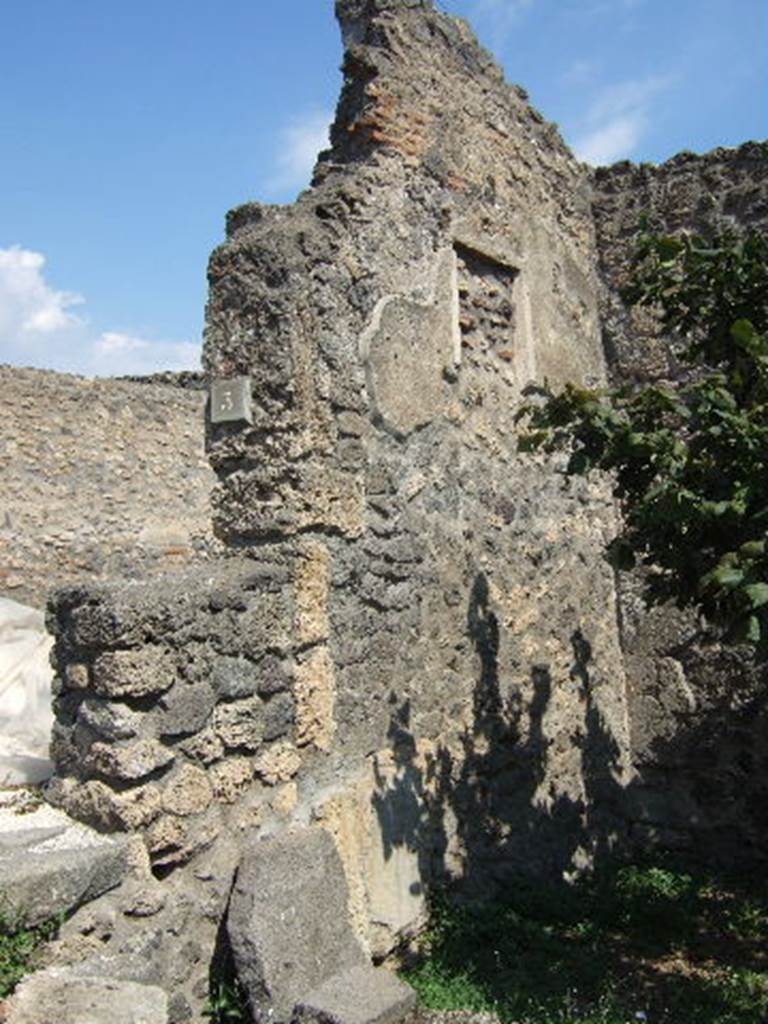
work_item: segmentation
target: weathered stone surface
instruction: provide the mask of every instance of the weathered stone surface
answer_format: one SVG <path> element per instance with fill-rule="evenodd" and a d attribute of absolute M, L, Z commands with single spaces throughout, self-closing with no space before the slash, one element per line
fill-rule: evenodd
<path fill-rule="evenodd" d="M 85 976 L 74 968 L 52 968 L 30 976 L 20 985 L 10 1003 L 9 1024 L 57 1024 L 67 1022 L 74 1024 L 169 1024 L 168 1007 L 168 996 L 161 988 L 127 981 Z"/>
<path fill-rule="evenodd" d="M 301 645 L 313 644 L 326 640 L 329 634 L 328 605 L 330 581 L 330 554 L 327 546 L 316 542 L 307 545 L 297 567 L 296 596 L 296 622 L 295 627 L 297 643 Z"/>
<path fill-rule="evenodd" d="M 215 840 L 219 832 L 219 827 L 215 822 L 203 820 L 203 824 L 170 814 L 156 818 L 147 830 L 145 838 L 153 865 L 168 867 L 183 864 L 197 853 L 208 848 Z"/>
<path fill-rule="evenodd" d="M 99 656 L 93 666 L 93 686 L 97 693 L 110 697 L 142 697 L 161 693 L 172 686 L 176 678 L 176 668 L 172 655 L 165 649 L 146 645 L 137 650 L 107 652 Z"/>
<path fill-rule="evenodd" d="M 3 902 L 7 910 L 18 913 L 27 923 L 34 925 L 72 911 L 82 904 L 117 886 L 127 870 L 127 847 L 124 840 L 102 837 L 47 807 L 42 807 L 37 811 L 21 816 L 4 811 L 0 812 L 0 875 Z"/>
<path fill-rule="evenodd" d="M 84 690 L 90 686 L 90 674 L 89 667 L 84 664 L 73 663 L 66 666 L 66 671 L 65 675 L 67 688 Z"/>
<path fill-rule="evenodd" d="M 365 964 L 365 955 L 350 926 L 347 907 L 347 889 L 341 864 L 330 835 L 319 829 L 299 829 L 294 832 L 253 843 L 243 856 L 231 897 L 227 926 L 239 979 L 245 988 L 253 1014 L 258 1018 L 289 1022 L 295 1003 L 338 971 Z"/>
<path fill-rule="evenodd" d="M 180 748 L 194 761 L 207 766 L 221 760 L 225 753 L 224 745 L 211 726 L 208 726 L 180 744 Z"/>
<path fill-rule="evenodd" d="M 386 749 L 377 753 L 358 777 L 345 787 L 336 790 L 314 807 L 314 819 L 332 835 L 343 862 L 350 891 L 350 913 L 355 930 L 374 958 L 382 958 L 406 937 L 417 934 L 427 924 L 428 912 L 425 884 L 425 860 L 428 855 L 416 838 L 427 833 L 424 824 L 427 806 L 439 804 L 439 782 L 434 767 L 440 749 L 433 743 L 422 739 L 407 760 Z M 444 851 L 445 868 L 460 875 L 462 860 L 452 862 L 457 837 L 446 830 L 445 838 L 454 848 Z M 404 841 L 410 835 L 413 841 Z"/>
<path fill-rule="evenodd" d="M 147 739 L 121 746 L 99 742 L 93 744 L 86 759 L 87 765 L 91 770 L 108 778 L 124 781 L 137 781 L 147 777 L 157 770 L 168 766 L 175 758 L 173 751 L 153 739 Z"/>
<path fill-rule="evenodd" d="M 298 802 L 298 788 L 296 782 L 286 782 L 278 787 L 271 797 L 269 804 L 273 811 L 280 817 L 288 820 L 296 809 Z"/>
<path fill-rule="evenodd" d="M 46 791 L 47 798 L 55 807 L 60 807 L 73 817 L 103 830 L 133 831 L 145 827 L 159 814 L 161 808 L 159 790 L 152 783 L 127 790 L 114 790 L 104 782 L 94 779 L 81 783 L 69 778 L 57 778 L 49 784 Z"/>
<path fill-rule="evenodd" d="M 50 798 L 75 816 L 106 829 L 148 829 L 161 811 L 161 796 L 153 782 L 166 781 L 166 811 L 184 816 L 201 814 L 213 796 L 209 781 L 194 772 L 228 758 L 259 750 L 261 744 L 289 734 L 293 726 L 293 699 L 289 692 L 293 660 L 280 653 L 293 621 L 291 574 L 295 559 L 291 554 L 274 559 L 234 559 L 157 582 L 74 588 L 58 593 L 51 603 L 50 621 L 57 634 L 56 655 L 65 675 L 69 665 L 93 664 L 93 676 L 81 688 L 65 687 L 57 698 L 53 745 L 59 775 L 51 785 Z M 175 849 L 198 849 L 200 837 L 188 838 L 186 829 L 166 823 L 153 829 L 153 851 L 171 847 L 170 831 L 185 831 Z M 228 802 L 248 789 L 240 772 L 235 783 L 224 771 L 217 800 Z M 181 785 L 180 780 L 198 779 L 200 786 Z M 176 777 L 167 778 L 175 761 Z"/>
<path fill-rule="evenodd" d="M 138 735 L 144 728 L 144 717 L 121 702 L 93 697 L 87 697 L 81 704 L 78 711 L 78 720 L 99 736 L 109 741 L 124 740 Z"/>
<path fill-rule="evenodd" d="M 228 700 L 251 696 L 257 693 L 264 696 L 288 689 L 292 681 L 289 670 L 277 657 L 267 656 L 254 663 L 243 657 L 218 657 L 214 662 L 211 673 L 211 685 L 219 699 Z"/>
<path fill-rule="evenodd" d="M 372 320 L 361 336 L 360 343 L 367 370 L 366 380 L 371 396 L 374 421 L 396 436 L 405 437 L 415 429 L 427 425 L 449 409 L 451 400 L 450 377 L 455 376 L 460 358 L 460 343 L 455 336 L 458 330 L 451 320 L 452 304 L 420 304 L 396 295 L 382 297 L 374 312 Z M 446 253 L 445 264 L 448 275 L 452 273 L 450 260 Z"/>
<path fill-rule="evenodd" d="M 178 683 L 169 691 L 163 694 L 158 703 L 159 711 L 157 718 L 158 733 L 162 736 L 175 736 L 188 735 L 199 732 L 205 725 L 215 704 L 214 690 L 206 683 L 203 682 L 191 685 Z"/>
<path fill-rule="evenodd" d="M 214 799 L 223 803 L 233 803 L 242 795 L 254 778 L 254 763 L 247 758 L 243 757 L 235 757 L 213 767 L 209 773 Z"/>
<path fill-rule="evenodd" d="M 261 745 L 264 735 L 264 704 L 259 696 L 219 705 L 214 713 L 213 726 L 215 732 L 226 748 L 254 751 Z"/>
<path fill-rule="evenodd" d="M 253 763 L 253 768 L 260 779 L 268 785 L 272 785 L 292 779 L 297 773 L 301 765 L 301 756 L 299 752 L 290 742 L 281 741 L 269 746 L 256 757 Z"/>
<path fill-rule="evenodd" d="M 361 777 L 365 759 L 391 745 L 396 768 L 367 784 L 382 847 L 377 908 L 381 941 L 418 917 L 417 899 L 383 898 L 389 884 L 417 891 L 431 871 L 503 886 L 505 871 L 532 869 L 558 877 L 616 841 L 622 826 L 616 810 L 629 768 L 626 704 L 613 575 L 602 554 L 618 522 L 607 481 L 564 480 L 560 461 L 517 454 L 515 412 L 530 380 L 601 382 L 606 376 L 598 322 L 597 254 L 588 173 L 476 43 L 469 29 L 430 6 L 339 1 L 337 8 L 345 44 L 345 83 L 331 135 L 332 149 L 317 165 L 313 186 L 289 209 L 250 205 L 229 216 L 227 241 L 212 255 L 205 358 L 210 374 L 251 377 L 255 418 L 251 426 L 209 424 L 209 448 L 220 481 L 213 501 L 217 529 L 226 540 L 288 570 L 292 592 L 294 743 L 306 756 L 307 785 L 299 767 L 297 797 Z M 587 836 L 581 810 L 601 793 Z M 256 780 L 273 778 L 256 752 Z M 414 752 L 432 743 L 431 762 Z M 502 857 L 493 837 L 504 836 Z"/>
<path fill-rule="evenodd" d="M 130 917 L 141 918 L 153 917 L 161 911 L 167 902 L 167 896 L 166 892 L 161 884 L 148 880 L 134 880 L 129 884 L 124 885 L 120 891 L 119 907 L 123 914 Z"/>
<path fill-rule="evenodd" d="M 264 715 L 263 738 L 266 743 L 280 738 L 291 732 L 295 719 L 295 702 L 293 696 L 288 693 L 279 693 L 267 700 L 264 705 Z"/>
<path fill-rule="evenodd" d="M 197 388 L 184 388 L 172 374 L 163 381 L 87 378 L 36 369 L 1 366 L 0 377 L 5 413 L 0 426 L 0 481 L 4 522 L 0 524 L 0 590 L 26 604 L 43 609 L 49 591 L 77 580 L 97 581 L 127 576 L 169 574 L 209 556 L 218 549 L 210 526 L 210 493 L 214 478 L 203 449 L 204 380 L 198 375 Z"/>
<path fill-rule="evenodd" d="M 615 256 L 637 189 L 665 209 L 665 175 L 623 168 L 592 177 L 475 42 L 468 27 L 420 0 L 337 0 L 345 44 L 344 83 L 329 151 L 318 163 L 313 184 L 292 207 L 247 206 L 229 215 L 226 242 L 211 257 L 205 362 L 215 378 L 251 377 L 254 422 L 208 423 L 209 451 L 218 480 L 213 502 L 216 530 L 231 546 L 230 556 L 159 581 L 68 588 L 50 602 L 58 665 L 53 798 L 99 827 L 136 829 L 146 858 L 132 884 L 74 924 L 70 955 L 105 944 L 159 964 L 175 1020 L 198 1016 L 231 874 L 214 867 L 251 825 L 271 836 L 245 857 L 228 927 L 253 1008 L 286 1016 L 304 995 L 309 1015 L 356 1019 L 358 1008 L 324 985 L 339 969 L 365 969 L 363 949 L 381 957 L 424 920 L 424 885 L 450 877 L 485 895 L 506 887 L 519 872 L 567 879 L 633 839 L 690 848 L 692 820 L 709 847 L 729 828 L 725 805 L 763 807 L 757 784 L 748 798 L 734 793 L 744 751 L 765 780 L 765 717 L 749 682 L 730 700 L 721 684 L 734 671 L 727 651 L 717 655 L 717 699 L 708 703 L 689 681 L 707 658 L 693 646 L 682 653 L 657 619 L 653 643 L 640 643 L 633 601 L 619 594 L 603 551 L 619 525 L 608 479 L 567 479 L 562 459 L 517 452 L 515 414 L 528 381 L 602 383 L 607 377 L 597 310 L 613 296 Z M 718 813 L 707 819 L 692 795 L 703 780 L 719 786 Z M 169 895 L 164 903 L 140 897 L 150 864 Z M 673 725 L 695 712 L 702 727 L 677 744 Z M 755 851 L 765 830 L 757 812 L 743 831 Z M 602 204 L 620 220 L 615 233 L 600 223 Z M 735 207 L 749 209 L 748 172 Z M 711 741 L 724 722 L 727 753 Z M 309 820 L 325 831 L 287 832 Z M 348 887 L 355 934 L 345 922 Z M 700 207 L 687 184 L 681 198 Z"/>
<path fill-rule="evenodd" d="M 204 771 L 191 765 L 184 765 L 163 788 L 162 797 L 162 803 L 164 810 L 183 816 L 201 813 L 207 808 L 213 797 L 211 784 L 207 775 Z"/>
<path fill-rule="evenodd" d="M 294 1011 L 294 1021 L 319 1024 L 392 1024 L 406 1016 L 416 1005 L 416 994 L 408 985 L 384 968 L 362 967 L 357 966 L 333 976 L 316 989 L 301 998 Z"/>
<path fill-rule="evenodd" d="M 211 684 L 216 694 L 223 699 L 236 699 L 255 695 L 259 689 L 259 670 L 258 666 L 242 657 L 221 657 L 216 659 L 212 669 Z"/>
<path fill-rule="evenodd" d="M 335 716 L 336 684 L 334 664 L 325 645 L 312 649 L 297 665 L 295 671 L 296 719 L 296 742 L 301 746 L 310 744 L 319 749 L 326 750 L 330 748 L 336 728 Z"/>
<path fill-rule="evenodd" d="M 626 161 L 594 171 L 594 213 L 601 259 L 600 267 L 605 287 L 601 296 L 601 321 L 612 375 L 617 382 L 639 382 L 660 377 L 671 378 L 679 376 L 682 367 L 675 357 L 675 346 L 659 332 L 657 322 L 647 309 L 629 309 L 618 294 L 628 277 L 633 247 L 641 229 L 641 217 L 649 214 L 653 229 L 670 233 L 689 231 L 707 237 L 718 230 L 768 229 L 768 154 L 765 143 L 750 142 L 733 149 L 719 148 L 701 156 L 684 152 L 657 166 L 649 164 L 636 165 Z"/>

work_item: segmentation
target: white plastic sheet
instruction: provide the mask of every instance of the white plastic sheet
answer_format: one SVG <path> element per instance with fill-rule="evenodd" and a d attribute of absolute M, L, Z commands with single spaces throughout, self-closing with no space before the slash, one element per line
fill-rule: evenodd
<path fill-rule="evenodd" d="M 52 771 L 52 764 L 47 755 L 53 718 L 51 703 L 51 683 L 53 674 L 49 659 L 52 640 L 45 630 L 43 613 L 7 598 L 0 598 L 0 786 L 38 783 L 49 777 Z"/>

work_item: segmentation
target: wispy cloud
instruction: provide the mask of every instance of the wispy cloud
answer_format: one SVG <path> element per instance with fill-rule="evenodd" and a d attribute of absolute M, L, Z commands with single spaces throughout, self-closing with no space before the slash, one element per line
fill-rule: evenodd
<path fill-rule="evenodd" d="M 574 150 L 579 159 L 595 166 L 604 166 L 620 160 L 629 158 L 645 133 L 648 118 L 643 114 L 635 112 L 616 117 L 602 127 L 593 130 L 575 144 Z"/>
<path fill-rule="evenodd" d="M 108 331 L 101 334 L 92 345 L 91 365 L 95 374 L 137 374 L 150 373 L 161 370 L 199 369 L 200 347 L 190 342 L 152 341 L 122 332 Z"/>
<path fill-rule="evenodd" d="M 495 46 L 500 46 L 505 42 L 517 21 L 525 10 L 533 4 L 534 0 L 474 0 L 471 10 L 470 17 L 472 21 L 486 20 L 490 28 L 490 33 Z"/>
<path fill-rule="evenodd" d="M 583 59 L 574 61 L 562 74 L 562 81 L 569 86 L 582 86 L 586 84 L 595 77 L 597 70 L 597 64 L 593 61 Z"/>
<path fill-rule="evenodd" d="M 83 305 L 86 301 L 78 293 L 55 289 L 45 277 L 46 259 L 44 254 L 16 246 L 0 250 L 0 361 L 96 375 L 139 374 L 163 370 L 195 369 L 199 366 L 200 346 L 189 342 L 153 341 L 128 332 L 105 331 L 95 337 L 86 318 L 72 313 L 72 307 Z"/>
<path fill-rule="evenodd" d="M 651 122 L 652 103 L 673 83 L 673 76 L 652 75 L 642 79 L 616 83 L 601 90 L 593 100 L 588 110 L 583 132 L 576 140 L 573 147 L 579 158 L 593 165 L 605 165 L 620 159 L 629 158 L 645 134 Z"/>
<path fill-rule="evenodd" d="M 320 151 L 329 146 L 329 129 L 332 119 L 332 113 L 324 110 L 314 110 L 292 117 L 278 134 L 277 143 L 278 148 L 274 172 L 266 183 L 267 190 L 274 194 L 297 192 L 309 184 L 315 162 Z"/>

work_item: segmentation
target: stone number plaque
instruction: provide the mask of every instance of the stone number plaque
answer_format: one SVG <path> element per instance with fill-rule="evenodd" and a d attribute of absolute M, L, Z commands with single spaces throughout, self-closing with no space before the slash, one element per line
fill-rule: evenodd
<path fill-rule="evenodd" d="M 210 400 L 211 418 L 212 423 L 236 422 L 241 421 L 252 424 L 251 387 L 251 377 L 235 377 L 228 379 L 214 380 L 211 384 Z"/>

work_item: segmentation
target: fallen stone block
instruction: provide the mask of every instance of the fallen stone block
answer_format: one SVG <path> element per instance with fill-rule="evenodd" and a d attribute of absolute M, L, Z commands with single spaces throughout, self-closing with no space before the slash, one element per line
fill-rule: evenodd
<path fill-rule="evenodd" d="M 415 1007 L 417 997 L 413 989 L 385 968 L 375 968 L 371 966 L 358 966 L 333 976 L 312 992 L 300 999 L 295 1008 L 293 1017 L 295 1024 L 392 1024 L 401 1019 Z"/>
<path fill-rule="evenodd" d="M 68 912 L 118 885 L 124 877 L 127 866 L 127 845 L 123 838 L 107 838 L 74 821 L 61 812 L 44 805 L 36 810 L 25 814 L 16 814 L 10 809 L 0 809 L 0 905 L 5 912 L 17 915 L 28 925 L 35 925 Z"/>
<path fill-rule="evenodd" d="M 238 977 L 247 994 L 256 1021 L 289 1022 L 296 1003 L 340 971 L 367 966 L 367 958 L 351 926 L 348 911 L 348 891 L 341 861 L 331 836 L 320 828 L 306 828 L 254 842 L 241 861 L 231 898 L 227 927 Z"/>
<path fill-rule="evenodd" d="M 29 976 L 17 989 L 7 1006 L 6 1024 L 168 1024 L 168 997 L 159 987 L 122 980 L 83 976 L 77 968 L 52 968 Z"/>

